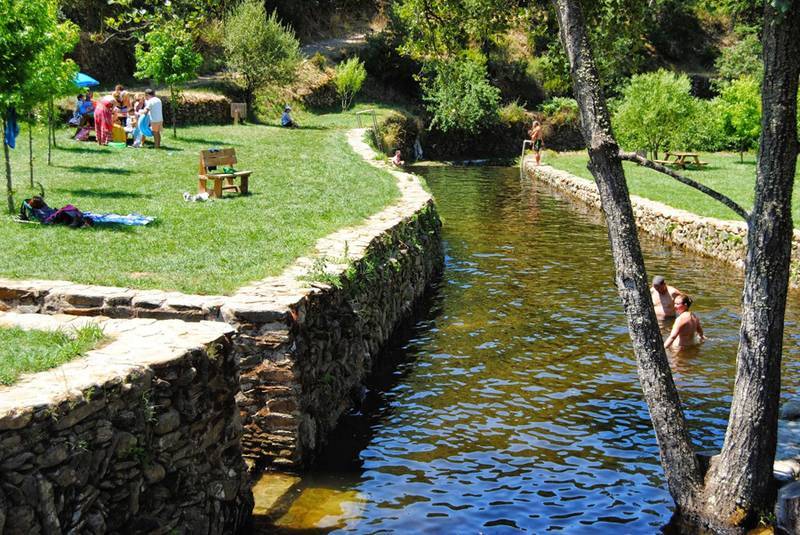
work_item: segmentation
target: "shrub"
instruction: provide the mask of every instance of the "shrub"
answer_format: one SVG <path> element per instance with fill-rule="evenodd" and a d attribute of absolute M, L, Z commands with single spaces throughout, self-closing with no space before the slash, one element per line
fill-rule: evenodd
<path fill-rule="evenodd" d="M 310 59 L 311 64 L 321 70 L 325 69 L 327 65 L 327 59 L 324 55 L 317 51 Z"/>
<path fill-rule="evenodd" d="M 740 26 L 736 28 L 737 40 L 732 45 L 722 48 L 720 55 L 715 62 L 715 66 L 717 73 L 717 79 L 723 83 L 732 81 L 745 76 L 749 76 L 759 80 L 763 77 L 763 64 L 761 60 L 762 47 L 756 28 Z"/>
<path fill-rule="evenodd" d="M 402 33 L 398 31 L 385 30 L 381 32 L 368 35 L 366 39 L 366 44 L 359 54 L 363 60 L 370 79 L 405 94 L 415 97 L 420 96 L 420 87 L 416 75 L 421 71 L 421 64 L 407 56 L 401 55 L 397 52 L 402 43 Z"/>
<path fill-rule="evenodd" d="M 363 63 L 360 59 L 353 57 L 337 65 L 334 80 L 338 94 L 341 100 L 341 105 L 343 111 L 349 108 L 355 95 L 359 92 L 367 76 L 366 70 Z"/>
<path fill-rule="evenodd" d="M 436 127 L 445 132 L 456 129 L 472 133 L 497 123 L 500 92 L 488 82 L 485 64 L 469 58 L 435 63 L 433 79 L 426 80 L 423 84 L 424 99 L 427 109 L 433 116 L 431 127 Z"/>
<path fill-rule="evenodd" d="M 719 100 L 716 99 L 712 101 L 706 100 L 695 100 L 695 113 L 689 120 L 689 126 L 678 139 L 679 146 L 687 149 L 713 152 L 726 149 L 730 146 L 730 142 L 724 131 L 724 127 Z"/>
<path fill-rule="evenodd" d="M 287 82 L 293 79 L 301 60 L 299 43 L 291 29 L 280 23 L 275 12 L 267 17 L 264 3 L 257 0 L 244 0 L 225 18 L 224 29 L 224 45 L 228 67 L 237 73 L 248 104 L 248 113 L 254 117 L 252 106 L 256 89 L 269 83 Z"/>
<path fill-rule="evenodd" d="M 193 48 L 193 39 L 180 23 L 175 23 L 150 31 L 145 37 L 146 49 L 139 43 L 136 47 L 137 69 L 135 76 L 141 79 L 148 78 L 167 85 L 170 91 L 170 100 L 173 110 L 179 107 L 180 95 L 179 85 L 196 77 L 196 72 L 202 62 L 202 57 Z M 177 113 L 172 113 L 173 136 L 177 136 L 176 129 L 176 121 Z"/>
<path fill-rule="evenodd" d="M 528 122 L 528 112 L 519 102 L 515 101 L 505 105 L 498 110 L 498 116 L 501 123 L 508 125 L 519 123 L 524 123 Z"/>
<path fill-rule="evenodd" d="M 718 101 L 719 114 L 722 120 L 722 129 L 732 145 L 738 150 L 743 160 L 743 153 L 757 145 L 761 129 L 761 100 L 759 82 L 753 77 L 746 76 L 723 86 Z"/>
<path fill-rule="evenodd" d="M 623 88 L 621 99 L 616 107 L 612 122 L 621 144 L 632 149 L 644 148 L 653 154 L 657 159 L 660 149 L 678 145 L 691 125 L 692 117 L 696 115 L 696 100 L 690 95 L 690 81 L 686 75 L 677 75 L 664 70 L 660 71 L 633 76 L 628 84 Z"/>
<path fill-rule="evenodd" d="M 395 149 L 400 149 L 405 160 L 411 160 L 414 154 L 413 146 L 415 141 L 419 135 L 422 128 L 419 120 L 411 116 L 395 112 L 391 114 L 379 124 L 379 136 L 381 140 L 382 147 L 387 155 L 393 155 Z"/>

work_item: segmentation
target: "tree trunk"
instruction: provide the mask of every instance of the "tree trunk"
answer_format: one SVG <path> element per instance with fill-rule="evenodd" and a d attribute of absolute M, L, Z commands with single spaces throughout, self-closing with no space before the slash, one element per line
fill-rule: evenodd
<path fill-rule="evenodd" d="M 785 14 L 780 14 L 766 1 L 763 40 L 765 71 L 762 99 L 763 112 L 754 208 L 749 219 L 748 246 L 737 369 L 731 413 L 722 452 L 711 460 L 706 474 L 694 453 L 672 377 L 660 341 L 644 277 L 644 269 L 625 180 L 589 46 L 579 0 L 552 0 L 557 12 L 563 43 L 570 63 L 575 95 L 581 111 L 581 126 L 606 217 L 616 271 L 617 284 L 626 312 L 644 395 L 650 411 L 669 488 L 680 514 L 691 524 L 722 532 L 743 532 L 745 526 L 754 524 L 760 514 L 770 514 L 773 503 L 772 472 L 776 444 L 782 338 L 792 232 L 791 197 L 798 147 L 796 117 L 796 103 L 800 65 L 800 2 L 783 3 Z"/>
<path fill-rule="evenodd" d="M 33 146 L 32 125 L 33 119 L 31 113 L 30 121 L 28 125 L 29 129 L 29 169 L 30 187 L 33 188 L 34 186 L 34 176 L 33 153 Z"/>
<path fill-rule="evenodd" d="M 47 119 L 48 128 L 47 132 L 48 142 L 47 165 L 50 166 L 52 165 L 52 143 L 54 136 L 53 113 L 53 103 L 51 98 L 48 104 L 48 121 Z"/>
<path fill-rule="evenodd" d="M 54 114 L 54 105 L 52 97 L 49 102 L 49 126 L 50 124 L 49 132 L 51 139 L 53 147 L 57 147 L 56 137 L 55 133 Z M 48 159 L 48 166 L 50 162 Z"/>
<path fill-rule="evenodd" d="M 617 144 L 611 132 L 610 119 L 591 52 L 579 0 L 552 0 L 557 11 L 563 45 L 570 61 L 574 92 L 581 111 L 581 128 L 590 156 L 589 167 L 597 183 L 607 224 L 616 273 L 616 285 L 624 306 L 637 363 L 639 379 L 650 411 L 670 492 L 680 509 L 694 511 L 697 505 L 695 499 L 702 484 L 701 468 L 695 456 L 677 390 L 673 380 L 650 296 L 648 283 L 626 182 Z"/>
<path fill-rule="evenodd" d="M 178 109 L 178 96 L 174 88 L 170 86 L 170 94 L 172 113 L 173 138 L 177 138 L 177 129 L 176 125 Z"/>
<path fill-rule="evenodd" d="M 9 150 L 8 146 L 5 142 L 5 137 L 3 137 L 3 144 L 6 176 L 7 198 L 9 213 L 14 214 L 15 212 L 15 205 L 13 195 L 13 190 L 11 170 Z M 2 121 L 3 131 L 3 136 L 6 129 L 6 118 L 4 113 L 3 115 Z"/>
<path fill-rule="evenodd" d="M 776 447 L 784 321 L 793 228 L 791 202 L 798 150 L 796 115 L 798 81 L 800 67 L 800 2 L 793 1 L 783 15 L 765 1 L 763 41 L 764 77 L 762 88 L 762 121 L 754 205 L 749 223 L 739 350 L 731 411 L 722 452 L 712 463 L 707 477 L 709 512 L 713 512 L 719 520 L 739 525 L 757 518 L 758 512 L 769 512 L 773 506 L 772 469 Z"/>

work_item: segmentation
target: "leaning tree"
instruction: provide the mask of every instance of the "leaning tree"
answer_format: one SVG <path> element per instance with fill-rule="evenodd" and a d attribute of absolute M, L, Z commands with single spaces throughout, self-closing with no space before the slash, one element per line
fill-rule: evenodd
<path fill-rule="evenodd" d="M 685 526 L 723 531 L 738 532 L 772 510 L 774 499 L 772 469 L 776 448 L 783 334 L 792 234 L 791 200 L 798 148 L 796 113 L 800 54 L 800 0 L 767 0 L 764 6 L 762 116 L 754 208 L 747 216 L 748 234 L 741 322 L 736 377 L 728 425 L 721 452 L 704 462 L 694 449 L 650 299 L 644 264 L 622 164 L 623 159 L 640 160 L 638 156 L 621 152 L 614 137 L 579 0 L 552 0 L 559 21 L 561 40 L 568 57 L 575 96 L 581 111 L 581 127 L 590 157 L 589 168 L 597 183 L 606 219 L 616 272 L 616 284 L 626 313 L 642 387 L 659 444 L 662 463 L 670 491 Z"/>

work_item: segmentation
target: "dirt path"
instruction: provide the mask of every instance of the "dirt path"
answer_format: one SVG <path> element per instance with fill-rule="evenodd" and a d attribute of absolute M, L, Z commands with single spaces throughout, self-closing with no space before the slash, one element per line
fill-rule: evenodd
<path fill-rule="evenodd" d="M 319 53 L 330 59 L 338 59 L 344 56 L 350 51 L 362 48 L 366 43 L 366 33 L 360 32 L 350 34 L 346 36 L 318 41 L 306 44 L 301 47 L 302 53 L 309 57 Z"/>

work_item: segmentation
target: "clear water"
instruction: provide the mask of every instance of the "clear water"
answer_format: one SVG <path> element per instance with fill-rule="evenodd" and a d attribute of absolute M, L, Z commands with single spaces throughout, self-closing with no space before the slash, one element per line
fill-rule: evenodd
<path fill-rule="evenodd" d="M 424 316 L 384 357 L 371 383 L 365 406 L 345 418 L 316 467 L 295 491 L 326 489 L 348 503 L 347 513 L 315 525 L 340 533 L 547 533 L 654 533 L 670 520 L 672 503 L 664 484 L 654 436 L 639 387 L 624 315 L 613 284 L 613 270 L 605 229 L 597 214 L 560 196 L 547 186 L 520 179 L 516 168 L 428 168 L 421 170 L 435 194 L 444 223 L 446 270 Z M 712 450 L 721 445 L 733 381 L 742 275 L 725 264 L 691 255 L 643 236 L 649 275 L 663 274 L 671 284 L 696 297 L 693 309 L 703 322 L 709 341 L 696 349 L 672 356 L 672 363 L 698 448 Z M 787 398 L 800 390 L 796 293 L 788 311 L 783 393 Z M 307 528 L 290 521 L 283 527 Z"/>

